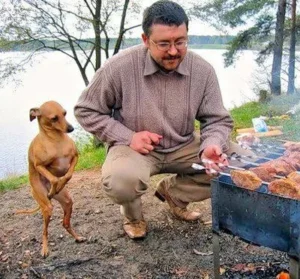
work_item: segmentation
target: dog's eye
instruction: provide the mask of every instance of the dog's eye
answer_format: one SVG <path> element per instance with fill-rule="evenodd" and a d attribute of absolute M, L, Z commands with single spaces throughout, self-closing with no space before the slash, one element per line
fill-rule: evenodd
<path fill-rule="evenodd" d="M 65 116 L 66 116 L 67 112 L 66 111 L 62 114 Z"/>
<path fill-rule="evenodd" d="M 54 116 L 56 117 L 51 118 L 52 123 L 53 122 L 57 122 L 58 120 L 58 116 Z"/>

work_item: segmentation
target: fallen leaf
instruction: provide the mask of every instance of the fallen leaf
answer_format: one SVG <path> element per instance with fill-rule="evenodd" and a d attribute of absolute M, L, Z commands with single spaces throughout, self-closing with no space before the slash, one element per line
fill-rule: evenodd
<path fill-rule="evenodd" d="M 6 262 L 8 260 L 9 256 L 7 255 L 3 255 L 1 258 L 1 259 L 2 262 Z"/>
<path fill-rule="evenodd" d="M 175 274 L 179 276 L 182 276 L 187 274 L 188 269 L 186 268 L 179 268 L 175 270 Z"/>
<path fill-rule="evenodd" d="M 237 272 L 244 270 L 246 266 L 245 264 L 239 264 L 235 265 L 232 269 L 232 271 L 239 271 Z"/>
<path fill-rule="evenodd" d="M 220 275 L 223 275 L 226 271 L 224 268 L 220 268 Z"/>

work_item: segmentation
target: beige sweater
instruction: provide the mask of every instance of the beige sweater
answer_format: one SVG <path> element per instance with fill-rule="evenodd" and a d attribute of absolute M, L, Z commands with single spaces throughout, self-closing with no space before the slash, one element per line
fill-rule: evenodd
<path fill-rule="evenodd" d="M 220 145 L 225 152 L 228 147 L 228 141 L 232 126 L 232 121 L 228 111 L 224 108 L 216 75 L 211 65 L 194 52 L 189 51 L 176 71 L 167 74 L 161 71 L 151 57 L 147 49 L 142 44 L 122 51 L 108 60 L 96 73 L 93 79 L 80 97 L 75 107 L 75 116 L 85 130 L 95 135 L 102 141 L 114 145 L 129 145 L 134 133 L 147 130 L 164 136 L 155 150 L 159 152 L 170 152 L 176 150 L 192 141 L 194 129 L 194 119 L 199 120 L 201 125 L 201 144 L 199 151 L 211 144 Z"/>

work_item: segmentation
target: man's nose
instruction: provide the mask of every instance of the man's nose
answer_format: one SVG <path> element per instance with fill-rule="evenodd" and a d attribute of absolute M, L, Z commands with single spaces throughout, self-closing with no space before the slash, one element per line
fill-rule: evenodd
<path fill-rule="evenodd" d="M 172 43 L 169 50 L 168 51 L 169 54 L 173 56 L 177 54 L 178 52 L 177 47 L 176 49 L 175 44 Z"/>

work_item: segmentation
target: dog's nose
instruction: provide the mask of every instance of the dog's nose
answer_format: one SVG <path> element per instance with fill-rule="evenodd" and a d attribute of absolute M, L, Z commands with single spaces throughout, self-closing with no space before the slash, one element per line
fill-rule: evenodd
<path fill-rule="evenodd" d="M 69 133 L 73 131 L 74 130 L 73 126 L 69 124 L 67 128 L 67 133 Z"/>

